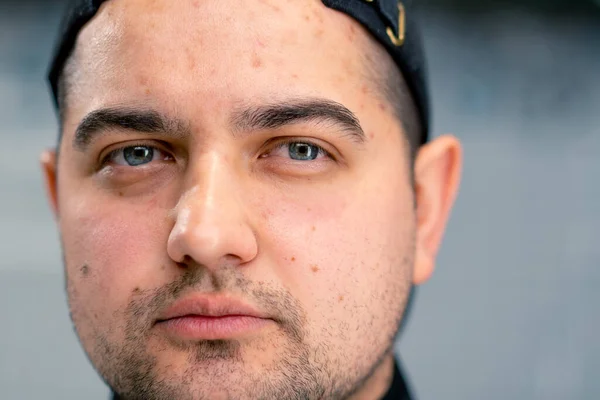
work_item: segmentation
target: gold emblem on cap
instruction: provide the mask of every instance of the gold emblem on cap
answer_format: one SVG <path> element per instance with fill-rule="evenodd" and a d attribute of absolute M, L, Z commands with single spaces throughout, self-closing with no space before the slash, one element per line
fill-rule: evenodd
<path fill-rule="evenodd" d="M 399 17 L 398 28 L 398 35 L 396 35 L 391 27 L 388 27 L 386 31 L 392 43 L 396 46 L 402 46 L 405 40 L 406 21 L 405 8 L 402 2 L 398 2 Z M 366 0 L 371 1 L 373 0 Z"/>

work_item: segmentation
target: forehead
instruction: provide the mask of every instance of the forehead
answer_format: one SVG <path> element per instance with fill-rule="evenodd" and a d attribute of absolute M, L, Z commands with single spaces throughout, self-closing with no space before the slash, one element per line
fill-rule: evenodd
<path fill-rule="evenodd" d="M 339 101 L 350 95 L 364 75 L 364 56 L 368 35 L 357 22 L 343 14 L 325 7 L 320 0 L 179 0 L 112 0 L 105 3 L 96 16 L 80 33 L 75 53 L 80 76 L 86 81 L 85 85 L 76 85 L 77 92 L 87 105 L 128 101 L 127 96 L 158 99 L 194 96 L 219 101 L 233 101 L 287 94 L 321 94 L 329 92 L 331 98 Z"/>

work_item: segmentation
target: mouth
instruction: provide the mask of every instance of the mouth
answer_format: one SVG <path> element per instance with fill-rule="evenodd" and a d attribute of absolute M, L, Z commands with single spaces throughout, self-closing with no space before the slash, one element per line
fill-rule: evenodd
<path fill-rule="evenodd" d="M 238 300 L 222 296 L 196 295 L 181 299 L 165 310 L 161 316 L 156 320 L 155 327 L 174 339 L 183 340 L 219 340 L 239 338 L 257 333 L 275 322 L 265 314 L 251 306 Z"/>
<path fill-rule="evenodd" d="M 244 315 L 229 315 L 216 317 L 199 315 L 187 315 L 157 322 L 156 326 L 170 336 L 174 336 L 179 339 L 188 340 L 216 340 L 233 339 L 252 334 L 268 325 L 271 320 Z"/>

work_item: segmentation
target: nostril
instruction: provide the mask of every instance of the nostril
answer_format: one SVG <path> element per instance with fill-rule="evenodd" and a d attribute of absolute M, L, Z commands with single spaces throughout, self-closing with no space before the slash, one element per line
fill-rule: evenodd
<path fill-rule="evenodd" d="M 181 268 L 187 268 L 194 263 L 194 261 L 192 257 L 188 255 L 185 255 L 182 261 L 176 262 L 176 265 Z"/>

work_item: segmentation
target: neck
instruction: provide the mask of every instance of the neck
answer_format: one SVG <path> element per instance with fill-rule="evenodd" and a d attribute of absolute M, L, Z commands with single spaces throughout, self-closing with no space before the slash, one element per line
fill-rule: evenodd
<path fill-rule="evenodd" d="M 393 352 L 390 351 L 383 359 L 375 369 L 369 378 L 364 383 L 359 390 L 351 396 L 348 400 L 378 400 L 383 398 L 390 388 L 392 383 L 395 367 L 395 362 Z"/>

